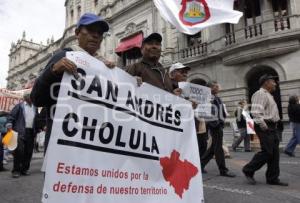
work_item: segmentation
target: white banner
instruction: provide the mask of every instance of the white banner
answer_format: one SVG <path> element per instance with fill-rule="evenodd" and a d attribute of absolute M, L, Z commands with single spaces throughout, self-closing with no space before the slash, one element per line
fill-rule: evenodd
<path fill-rule="evenodd" d="M 244 117 L 246 121 L 247 130 L 247 134 L 256 134 L 254 127 L 254 122 L 249 113 L 250 112 L 248 112 L 244 110 L 243 109 L 242 114 Z"/>
<path fill-rule="evenodd" d="M 182 96 L 183 98 L 187 98 L 194 101 L 198 103 L 197 107 L 195 110 L 195 116 L 198 117 L 206 118 L 211 116 L 211 89 L 207 87 L 191 83 L 187 82 L 179 82 L 178 85 L 182 90 Z"/>
<path fill-rule="evenodd" d="M 119 68 L 109 69 L 101 62 L 83 52 L 67 52 L 67 58 L 73 61 L 78 66 L 79 80 L 68 74 L 64 75 L 58 101 L 47 154 L 46 173 L 42 201 L 46 203 L 63 203 L 67 202 L 86 203 L 97 203 L 101 202 L 110 203 L 154 203 L 158 202 L 171 203 L 199 203 L 203 202 L 203 188 L 200 163 L 193 116 L 193 111 L 190 103 L 181 98 L 145 83 L 141 87 L 137 87 L 136 79 Z"/>
<path fill-rule="evenodd" d="M 207 27 L 218 24 L 225 23 L 231 23 L 236 24 L 239 20 L 242 17 L 243 13 L 232 9 L 234 0 L 154 0 L 154 3 L 159 11 L 162 17 L 167 21 L 173 25 L 181 32 L 191 35 L 198 33 L 201 30 Z"/>

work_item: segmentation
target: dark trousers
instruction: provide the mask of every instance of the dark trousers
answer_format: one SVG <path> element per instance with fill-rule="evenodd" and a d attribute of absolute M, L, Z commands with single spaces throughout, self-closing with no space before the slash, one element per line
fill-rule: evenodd
<path fill-rule="evenodd" d="M 205 154 L 207 147 L 207 140 L 208 138 L 207 133 L 200 133 L 202 134 L 197 134 L 197 139 L 199 151 L 199 154 L 200 158 L 203 157 L 204 153 Z"/>
<path fill-rule="evenodd" d="M 210 134 L 212 138 L 212 143 L 210 147 L 204 154 L 201 158 L 201 166 L 203 169 L 206 165 L 213 157 L 215 155 L 216 162 L 218 166 L 220 173 L 225 173 L 229 170 L 226 168 L 225 161 L 224 152 L 222 147 L 223 143 L 223 130 L 221 127 L 217 127 L 215 128 L 210 128 Z"/>
<path fill-rule="evenodd" d="M 261 151 L 255 154 L 251 161 L 246 165 L 244 166 L 243 170 L 246 174 L 250 175 L 254 175 L 255 171 L 259 170 L 263 165 L 267 164 L 266 178 L 267 182 L 274 182 L 278 181 L 278 178 L 280 173 L 279 164 L 279 139 L 275 127 L 270 127 L 269 125 L 269 129 L 265 131 L 262 130 L 259 126 L 255 125 L 255 130 L 257 134 L 260 141 L 261 149 Z"/>
<path fill-rule="evenodd" d="M 34 137 L 33 130 L 31 129 L 27 129 L 26 127 L 26 133 L 24 137 L 22 137 L 18 138 L 18 145 L 16 149 L 13 153 L 14 157 L 14 161 L 13 168 L 12 172 L 24 172 L 30 169 L 30 164 L 33 152 L 34 144 Z"/>

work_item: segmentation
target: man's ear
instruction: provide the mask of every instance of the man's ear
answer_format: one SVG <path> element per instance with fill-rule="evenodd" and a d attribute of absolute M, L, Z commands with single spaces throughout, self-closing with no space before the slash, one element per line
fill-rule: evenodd
<path fill-rule="evenodd" d="M 77 37 L 80 32 L 80 28 L 76 28 L 75 30 L 75 34 Z"/>

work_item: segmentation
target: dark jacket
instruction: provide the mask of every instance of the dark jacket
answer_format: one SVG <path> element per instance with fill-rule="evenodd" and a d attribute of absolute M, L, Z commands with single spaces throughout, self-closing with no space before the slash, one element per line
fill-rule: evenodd
<path fill-rule="evenodd" d="M 48 144 L 51 132 L 53 121 L 52 115 L 54 115 L 54 111 L 60 87 L 60 83 L 62 79 L 63 74 L 59 75 L 56 75 L 51 71 L 54 64 L 64 57 L 66 56 L 66 52 L 68 51 L 72 51 L 72 49 L 68 48 L 65 49 L 58 52 L 51 58 L 43 71 L 40 75 L 36 80 L 31 92 L 30 96 L 32 101 L 35 106 L 40 107 L 44 107 L 46 112 L 45 113 L 47 117 L 46 120 L 46 125 L 47 129 L 45 137 L 45 148 L 46 150 Z"/>
<path fill-rule="evenodd" d="M 7 117 L 5 116 L 0 116 L 0 135 L 3 135 L 7 132 L 6 124 L 7 122 Z M 2 143 L 0 139 L 0 145 Z M 1 136 L 0 137 L 1 139 Z"/>
<path fill-rule="evenodd" d="M 212 105 L 211 113 L 212 117 L 211 117 L 209 122 L 207 122 L 207 126 L 210 128 L 223 128 L 224 126 L 225 121 L 226 117 L 227 117 L 225 112 L 223 103 L 221 99 L 217 96 L 215 96 L 211 95 L 213 96 Z"/>
<path fill-rule="evenodd" d="M 289 104 L 288 107 L 288 114 L 290 121 L 290 122 L 299 123 L 300 123 L 300 104 Z"/>
<path fill-rule="evenodd" d="M 162 89 L 171 93 L 173 93 L 173 89 L 172 82 L 167 72 L 160 63 L 155 64 L 152 62 L 143 59 L 139 62 L 131 65 L 126 68 L 127 72 L 133 76 L 138 76 L 142 78 L 143 82 L 145 82 Z"/>
<path fill-rule="evenodd" d="M 247 127 L 245 117 L 244 119 L 243 113 L 242 115 L 243 109 L 240 107 L 238 107 L 235 112 L 234 114 L 235 114 L 237 126 L 239 129 L 245 128 Z"/>
<path fill-rule="evenodd" d="M 8 115 L 8 119 L 7 123 L 12 125 L 12 129 L 17 132 L 18 132 L 18 136 L 22 139 L 26 139 L 25 134 L 26 125 L 25 122 L 25 115 L 24 102 L 21 102 L 14 107 L 10 113 L 9 117 Z M 38 109 L 34 107 L 35 109 L 35 116 L 33 124 L 34 135 L 35 135 L 37 131 L 36 124 L 36 117 L 38 113 L 37 110 Z"/>
<path fill-rule="evenodd" d="M 62 58 L 66 56 L 66 52 L 68 51 L 72 51 L 71 49 L 67 48 L 65 49 L 60 51 L 53 56 L 48 63 L 43 71 L 40 75 L 36 80 L 31 92 L 30 96 L 32 101 L 35 106 L 40 107 L 48 107 L 48 108 L 55 104 L 56 104 L 60 86 L 59 83 L 61 82 L 63 74 L 57 75 L 52 72 L 52 68 L 54 64 L 60 60 Z M 53 84 L 59 84 L 57 85 L 56 85 L 52 87 Z"/>

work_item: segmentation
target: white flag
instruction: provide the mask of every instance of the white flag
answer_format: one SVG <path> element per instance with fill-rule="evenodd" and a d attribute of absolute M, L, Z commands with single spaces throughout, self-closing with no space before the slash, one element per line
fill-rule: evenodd
<path fill-rule="evenodd" d="M 154 3 L 159 11 L 162 17 L 173 25 L 181 32 L 191 35 L 198 33 L 201 30 L 207 27 L 218 24 L 225 23 L 231 23 L 236 24 L 239 20 L 242 17 L 243 13 L 238 11 L 233 10 L 233 4 L 234 0 L 154 0 Z"/>

